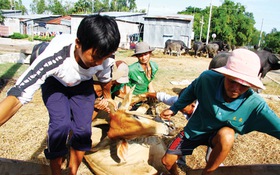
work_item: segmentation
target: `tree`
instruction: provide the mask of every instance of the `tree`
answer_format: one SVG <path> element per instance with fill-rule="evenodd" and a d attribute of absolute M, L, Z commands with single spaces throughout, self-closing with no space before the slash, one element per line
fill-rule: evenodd
<path fill-rule="evenodd" d="M 32 0 L 34 1 L 30 4 L 31 10 L 31 12 L 35 14 L 42 14 L 46 11 L 48 10 L 48 9 L 45 3 L 45 0 Z"/>
<path fill-rule="evenodd" d="M 22 0 L 18 0 L 20 1 L 15 1 L 15 5 L 14 3 L 15 7 L 16 10 L 21 10 L 22 11 L 22 15 L 27 14 L 27 10 L 25 6 L 22 4 Z"/>
<path fill-rule="evenodd" d="M 51 14 L 58 15 L 65 15 L 66 13 L 64 8 L 61 3 L 57 0 L 51 0 L 53 1 L 49 1 L 48 9 L 53 13 Z"/>
<path fill-rule="evenodd" d="M 77 0 L 79 1 L 74 4 L 74 8 L 73 13 L 79 13 L 77 14 L 81 13 L 85 13 L 90 12 L 91 14 L 92 8 L 92 1 L 90 0 Z M 95 0 L 95 2 L 97 1 L 99 0 Z"/>
<path fill-rule="evenodd" d="M 269 48 L 272 49 L 273 52 L 276 53 L 280 54 L 280 31 L 276 31 L 278 30 L 275 28 L 273 29 L 272 30 L 272 31 L 265 36 L 265 42 L 263 43 L 263 47 Z"/>
<path fill-rule="evenodd" d="M 0 0 L 0 9 L 11 9 L 11 5 L 9 0 Z"/>
<path fill-rule="evenodd" d="M 210 33 L 216 33 L 216 40 L 226 41 L 230 44 L 241 46 L 246 45 L 249 43 L 252 43 L 253 36 L 255 36 L 257 31 L 254 27 L 255 21 L 252 13 L 245 12 L 245 7 L 239 3 L 235 3 L 230 0 L 224 0 L 224 3 L 220 7 L 213 6 L 212 11 Z M 200 33 L 200 29 L 201 25 L 200 21 L 202 16 L 204 17 L 204 21 L 202 37 L 205 41 L 206 37 L 208 28 L 208 21 L 209 17 L 210 7 L 206 7 L 205 9 L 201 9 L 193 7 L 189 7 L 184 11 L 178 13 L 183 14 L 189 14 L 194 15 L 194 28 L 195 36 L 198 36 Z"/>

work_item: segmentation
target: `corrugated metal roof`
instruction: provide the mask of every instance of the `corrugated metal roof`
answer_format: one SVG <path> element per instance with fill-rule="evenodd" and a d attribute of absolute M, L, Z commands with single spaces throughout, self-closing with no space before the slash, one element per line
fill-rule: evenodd
<path fill-rule="evenodd" d="M 57 17 L 61 17 L 61 15 L 53 15 L 39 14 L 34 14 L 30 15 L 22 15 L 8 16 L 11 18 L 18 18 L 23 20 L 24 19 L 28 19 L 26 20 L 34 19 L 32 20 L 42 18 Z"/>
<path fill-rule="evenodd" d="M 194 18 L 194 16 L 190 15 L 150 15 L 148 16 L 143 17 L 146 18 L 150 18 L 165 19 L 170 19 L 183 20 L 192 21 Z"/>
<path fill-rule="evenodd" d="M 133 16 L 146 15 L 146 13 L 142 13 L 136 12 L 138 13 L 132 12 L 101 12 L 100 15 L 105 15 L 116 18 L 125 17 Z M 73 14 L 70 16 L 85 16 L 97 14 L 99 13 L 94 13 L 92 14 Z"/>
<path fill-rule="evenodd" d="M 47 24 L 61 24 L 61 21 L 64 20 L 71 20 L 71 16 L 64 16 L 62 17 L 58 17 L 60 18 L 53 19 L 47 22 Z"/>
<path fill-rule="evenodd" d="M 137 12 L 139 13 L 131 12 L 103 12 L 99 14 L 104 15 L 115 17 L 118 18 L 122 17 L 137 16 L 142 15 L 146 15 L 146 13 L 141 13 Z"/>

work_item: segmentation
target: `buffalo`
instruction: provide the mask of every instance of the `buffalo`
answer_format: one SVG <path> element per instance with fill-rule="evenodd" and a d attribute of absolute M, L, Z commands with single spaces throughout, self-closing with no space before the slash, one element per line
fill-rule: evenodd
<path fill-rule="evenodd" d="M 181 56 L 181 48 L 182 48 L 180 43 L 178 42 L 173 42 L 169 44 L 165 50 L 167 52 L 168 50 L 170 56 L 172 53 L 173 52 L 175 52 L 177 56 Z"/>
<path fill-rule="evenodd" d="M 200 41 L 194 41 L 192 48 L 193 48 L 195 57 L 197 57 L 198 52 L 199 54 L 200 57 L 202 53 L 206 51 L 206 47 L 205 43 L 204 43 Z"/>
<path fill-rule="evenodd" d="M 258 51 L 253 51 L 259 56 L 261 64 L 261 68 L 259 72 L 259 76 L 262 78 L 264 78 L 269 71 L 272 70 L 276 70 L 280 69 L 280 58 L 278 54 L 275 54 L 266 50 L 256 50 Z M 230 55 L 230 52 L 220 52 L 219 54 L 212 59 L 209 65 L 208 69 L 211 69 L 221 67 L 226 65 L 227 60 Z"/>
<path fill-rule="evenodd" d="M 218 41 L 220 40 L 216 41 L 213 41 L 209 43 L 214 43 L 218 45 L 219 47 L 218 51 L 220 52 L 221 51 L 229 51 L 230 49 L 229 45 L 225 42 L 223 41 Z"/>
<path fill-rule="evenodd" d="M 175 45 L 180 45 L 180 50 L 180 51 L 185 50 L 185 54 L 187 54 L 189 51 L 189 49 L 186 45 L 182 40 L 175 40 L 169 39 L 165 42 L 164 53 L 164 54 L 168 54 L 166 53 L 171 49 L 169 48 L 174 46 L 169 46 L 173 43 L 178 43 Z M 178 47 L 179 47 L 179 46 L 175 46 Z M 170 55 L 170 52 L 169 53 Z"/>
<path fill-rule="evenodd" d="M 211 58 L 215 57 L 218 53 L 219 47 L 219 45 L 215 43 L 210 43 L 206 45 L 206 48 L 207 58 L 210 57 Z"/>

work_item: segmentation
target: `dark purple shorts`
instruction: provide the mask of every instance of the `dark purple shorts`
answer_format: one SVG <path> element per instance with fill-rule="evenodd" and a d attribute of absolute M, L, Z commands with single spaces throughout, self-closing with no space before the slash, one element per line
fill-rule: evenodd
<path fill-rule="evenodd" d="M 209 135 L 206 135 L 197 140 L 191 140 L 186 138 L 185 135 L 184 131 L 181 131 L 170 144 L 166 152 L 166 153 L 171 154 L 180 155 L 178 156 L 187 155 L 191 155 L 194 149 L 199 146 L 201 145 L 212 146 L 211 141 L 216 134 L 216 132 Z"/>
<path fill-rule="evenodd" d="M 93 81 L 91 80 L 81 82 L 79 85 L 72 87 L 66 87 L 53 77 L 49 77 L 46 81 L 42 86 L 42 92 L 43 100 L 46 106 L 49 113 L 50 121 L 49 119 L 48 139 L 47 141 L 48 147 L 45 151 L 45 155 L 47 159 L 53 159 L 65 156 L 68 152 L 68 148 L 66 144 L 67 138 L 69 133 L 73 133 L 68 143 L 74 150 L 87 151 L 91 149 L 91 128 L 92 116 L 94 107 L 95 95 L 93 87 Z"/>

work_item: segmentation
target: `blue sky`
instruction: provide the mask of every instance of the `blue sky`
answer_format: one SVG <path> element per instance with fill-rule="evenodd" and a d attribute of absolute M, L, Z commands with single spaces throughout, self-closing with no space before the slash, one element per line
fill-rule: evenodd
<path fill-rule="evenodd" d="M 280 9 L 279 11 L 280 4 L 280 0 L 231 0 L 236 3 L 238 2 L 245 6 L 247 12 L 252 12 L 254 16 L 256 22 L 255 27 L 259 30 L 265 31 L 267 33 L 271 32 L 272 29 L 275 28 L 280 32 Z M 185 10 L 186 7 L 190 6 L 194 7 L 205 8 L 206 6 L 210 6 L 211 1 L 212 5 L 219 6 L 223 3 L 223 0 L 136 0 L 136 3 L 139 11 L 141 9 L 146 9 L 146 12 L 149 12 L 149 14 L 175 14 L 179 11 Z M 23 4 L 29 9 L 29 5 L 33 0 L 23 0 Z M 79 0 L 72 0 L 73 2 L 77 2 Z"/>

